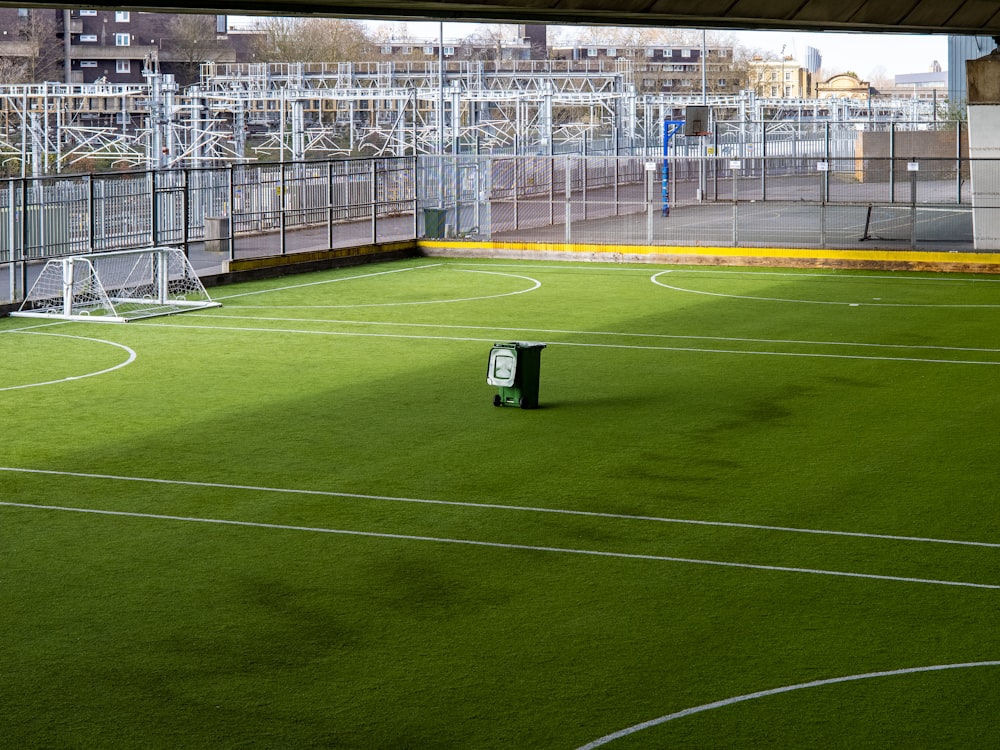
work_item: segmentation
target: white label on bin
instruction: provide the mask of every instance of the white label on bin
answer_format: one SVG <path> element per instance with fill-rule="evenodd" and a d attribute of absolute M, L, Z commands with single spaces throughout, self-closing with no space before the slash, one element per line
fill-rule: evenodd
<path fill-rule="evenodd" d="M 487 383 L 492 386 L 511 387 L 514 383 L 516 370 L 517 356 L 514 350 L 503 348 L 496 348 L 491 350 L 488 370 Z"/>

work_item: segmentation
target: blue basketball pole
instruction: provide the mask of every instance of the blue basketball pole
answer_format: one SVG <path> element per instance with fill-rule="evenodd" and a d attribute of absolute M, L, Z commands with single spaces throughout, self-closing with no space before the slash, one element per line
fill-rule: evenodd
<path fill-rule="evenodd" d="M 684 121 L 676 120 L 664 120 L 663 127 L 663 161 L 661 193 L 662 197 L 661 216 L 666 218 L 669 214 L 670 205 L 669 184 L 669 161 L 668 156 L 670 139 L 679 131 L 684 127 Z"/>

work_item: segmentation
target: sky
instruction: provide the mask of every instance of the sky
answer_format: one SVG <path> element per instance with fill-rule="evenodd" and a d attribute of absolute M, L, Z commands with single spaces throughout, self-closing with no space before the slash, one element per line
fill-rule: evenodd
<path fill-rule="evenodd" d="M 934 60 L 939 62 L 944 71 L 947 67 L 947 37 L 943 35 L 916 35 L 882 34 L 876 35 L 780 31 L 735 31 L 738 40 L 750 49 L 780 55 L 783 47 L 786 55 L 802 60 L 806 47 L 813 46 L 822 54 L 823 70 L 830 75 L 851 70 L 864 79 L 879 77 L 871 74 L 883 72 L 890 76 L 903 74 L 928 72 Z M 405 22 L 410 37 L 421 40 L 434 40 L 438 38 L 440 26 L 438 22 Z M 444 23 L 444 36 L 447 41 L 453 41 L 466 37 L 475 32 L 477 23 Z M 397 21 L 373 21 L 365 23 L 374 29 L 383 24 L 394 26 L 404 23 Z"/>

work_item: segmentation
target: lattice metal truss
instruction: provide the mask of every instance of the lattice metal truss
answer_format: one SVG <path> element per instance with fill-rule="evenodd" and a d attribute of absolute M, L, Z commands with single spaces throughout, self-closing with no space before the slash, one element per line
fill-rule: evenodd
<path fill-rule="evenodd" d="M 662 150 L 662 121 L 682 117 L 685 106 L 708 103 L 717 122 L 897 121 L 918 123 L 938 119 L 934 103 L 925 100 L 763 99 L 747 91 L 740 95 L 636 95 L 630 60 L 581 70 L 565 61 L 508 62 L 499 67 L 481 62 L 378 63 L 203 65 L 199 85 L 180 91 L 171 76 L 145 70 L 144 85 L 75 84 L 0 85 L 0 166 L 8 175 L 33 176 L 87 168 L 163 168 L 240 163 L 261 159 L 286 161 L 343 156 L 379 156 L 446 153 L 550 154 L 561 153 L 654 154 Z"/>

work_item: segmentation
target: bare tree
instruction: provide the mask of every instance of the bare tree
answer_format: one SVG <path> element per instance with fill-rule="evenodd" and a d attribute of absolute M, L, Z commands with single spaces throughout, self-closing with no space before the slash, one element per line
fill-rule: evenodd
<path fill-rule="evenodd" d="M 57 11 L 40 9 L 29 9 L 26 16 L 19 18 L 17 37 L 22 46 L 21 64 L 23 71 L 24 82 L 41 82 L 51 80 L 62 80 L 62 47 L 55 43 L 58 31 L 56 15 Z"/>
<path fill-rule="evenodd" d="M 349 20 L 329 18 L 298 18 L 274 17 L 263 21 L 256 27 L 259 35 L 254 45 L 256 57 L 264 62 L 325 62 L 358 61 L 370 56 L 372 41 L 362 23 Z"/>
<path fill-rule="evenodd" d="M 463 39 L 463 44 L 470 52 L 470 56 L 475 59 L 495 61 L 503 59 L 503 51 L 505 44 L 515 37 L 516 27 L 508 25 L 491 24 L 480 26 L 478 30 Z"/>
<path fill-rule="evenodd" d="M 217 40 L 215 16 L 187 14 L 178 14 L 169 21 L 164 46 L 164 57 L 168 56 L 177 64 L 179 82 L 183 84 L 194 83 L 198 78 L 200 64 L 216 60 L 222 50 Z"/>

